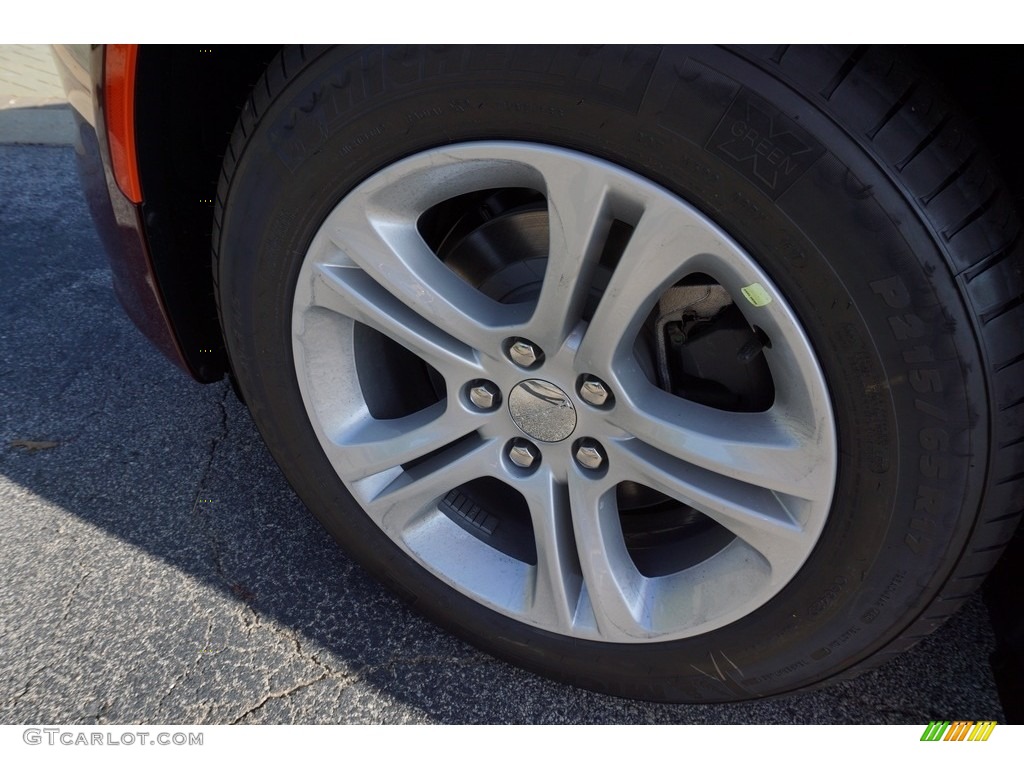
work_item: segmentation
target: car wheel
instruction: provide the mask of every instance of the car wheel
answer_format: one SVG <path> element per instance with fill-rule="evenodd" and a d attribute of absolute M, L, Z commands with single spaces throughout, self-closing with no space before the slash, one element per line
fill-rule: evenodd
<path fill-rule="evenodd" d="M 981 579 L 1018 520 L 1022 482 L 1011 472 L 1022 420 L 998 374 L 1021 361 L 1020 278 L 1014 216 L 1000 187 L 972 182 L 975 148 L 942 144 L 953 113 L 939 113 L 926 80 L 886 50 L 446 48 L 284 50 L 254 90 L 233 138 L 218 197 L 215 272 L 228 351 L 240 386 L 271 451 L 306 504 L 359 561 L 433 619 L 493 653 L 560 680 L 621 695 L 668 701 L 725 701 L 789 692 L 866 669 L 938 625 Z M 1008 290 L 988 316 L 977 302 Z M 914 115 L 924 97 L 935 114 Z"/>

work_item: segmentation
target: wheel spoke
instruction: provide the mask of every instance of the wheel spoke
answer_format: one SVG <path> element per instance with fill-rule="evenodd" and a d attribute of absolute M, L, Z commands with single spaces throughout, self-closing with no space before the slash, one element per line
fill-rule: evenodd
<path fill-rule="evenodd" d="M 320 265 L 315 274 L 311 301 L 314 306 L 325 308 L 366 325 L 398 342 L 444 375 L 454 375 L 464 380 L 479 375 L 481 368 L 474 350 L 399 301 L 358 268 Z"/>
<path fill-rule="evenodd" d="M 643 621 L 648 612 L 645 603 L 647 581 L 637 570 L 627 550 L 619 521 L 614 486 L 582 477 L 576 472 L 570 473 L 569 485 L 573 525 L 576 538 L 577 550 L 585 584 L 585 592 L 602 640 L 613 642 L 636 641 L 652 634 Z"/>
<path fill-rule="evenodd" d="M 429 248 L 416 229 L 416 216 L 411 212 L 388 210 L 381 201 L 365 200 L 366 210 L 356 205 L 342 206 L 330 215 L 324 226 L 332 243 L 345 259 L 358 266 L 374 281 L 428 323 L 472 349 L 497 353 L 502 339 L 509 335 L 509 327 L 520 323 L 526 318 L 523 306 L 503 305 L 485 296 L 446 267 Z"/>
<path fill-rule="evenodd" d="M 580 367 L 600 373 L 610 371 L 614 360 L 621 355 L 624 348 L 630 347 L 655 301 L 662 291 L 690 270 L 688 265 L 692 258 L 716 246 L 718 242 L 701 228 L 686 226 L 679 212 L 658 198 L 649 201 L 624 250 L 587 329 L 578 354 Z"/>
<path fill-rule="evenodd" d="M 582 581 L 573 530 L 568 492 L 564 483 L 557 482 L 549 472 L 542 470 L 517 483 L 516 487 L 523 495 L 529 507 L 537 554 L 537 562 L 530 611 L 546 625 L 555 624 L 562 632 L 571 633 L 580 596 Z"/>
<path fill-rule="evenodd" d="M 718 410 L 674 396 L 640 380 L 642 374 L 633 378 L 632 383 L 616 380 L 616 391 L 630 393 L 633 399 L 620 398 L 620 407 L 608 419 L 616 426 L 655 448 L 688 463 L 734 480 L 808 500 L 827 500 L 832 491 L 833 469 L 820 445 L 830 434 L 824 435 L 774 409 L 756 413 L 741 413 Z"/>
<path fill-rule="evenodd" d="M 480 414 L 470 414 L 446 402 L 440 402 L 433 406 L 401 418 L 382 420 L 368 417 L 346 428 L 341 434 L 331 438 L 328 444 L 328 457 L 343 479 L 354 482 L 423 457 L 448 445 L 469 434 L 479 426 L 482 420 Z"/>
<path fill-rule="evenodd" d="M 365 494 L 362 504 L 368 513 L 384 530 L 399 531 L 425 511 L 433 508 L 452 489 L 477 478 L 495 474 L 487 468 L 497 466 L 497 440 L 467 439 L 453 444 L 413 467 L 398 474 L 381 489 L 364 482 L 365 486 L 374 488 L 373 492 Z"/>
<path fill-rule="evenodd" d="M 696 509 L 723 526 L 764 557 L 775 574 L 789 573 L 805 559 L 818 529 L 798 521 L 779 497 L 763 488 L 753 486 L 689 465 L 636 440 L 627 440 L 615 444 L 609 451 L 609 461 L 616 466 L 616 474 L 635 480 Z"/>
<path fill-rule="evenodd" d="M 540 166 L 546 186 L 550 231 L 549 250 L 543 283 L 533 316 L 521 334 L 540 344 L 542 348 L 553 351 L 559 348 L 580 320 L 591 289 L 594 274 L 613 219 L 609 210 L 607 173 L 602 169 L 548 160 Z"/>

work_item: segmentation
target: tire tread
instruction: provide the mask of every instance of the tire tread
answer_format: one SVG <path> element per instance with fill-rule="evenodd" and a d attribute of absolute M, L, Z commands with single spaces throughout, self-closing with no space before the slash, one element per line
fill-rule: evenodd
<path fill-rule="evenodd" d="M 784 57 L 766 56 L 752 49 L 749 58 L 806 96 L 847 129 L 918 205 L 931 230 L 941 233 L 950 274 L 958 278 L 964 298 L 976 318 L 974 329 L 984 359 L 991 406 L 989 414 L 990 443 L 987 482 L 980 510 L 964 551 L 930 605 L 944 604 L 943 614 L 932 614 L 927 608 L 879 653 L 849 669 L 849 678 L 877 666 L 929 634 L 947 618 L 946 604 L 958 608 L 973 594 L 962 592 L 962 582 L 986 576 L 1016 531 L 1024 511 L 1024 396 L 1022 389 L 1024 354 L 1024 251 L 1017 208 L 1007 187 L 999 180 L 992 160 L 938 85 L 914 62 L 884 47 L 844 57 L 830 46 L 793 46 Z M 829 70 L 843 84 L 822 100 L 822 90 L 808 87 L 811 71 L 827 78 Z M 843 72 L 843 61 L 854 65 Z"/>

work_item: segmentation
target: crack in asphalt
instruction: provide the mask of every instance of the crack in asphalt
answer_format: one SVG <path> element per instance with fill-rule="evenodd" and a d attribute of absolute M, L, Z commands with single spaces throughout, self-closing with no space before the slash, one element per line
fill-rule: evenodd
<path fill-rule="evenodd" d="M 272 624 L 272 630 L 280 634 L 288 637 L 293 641 L 296 648 L 296 652 L 299 657 L 310 661 L 327 671 L 328 674 L 338 674 L 340 671 L 333 668 L 328 664 L 320 659 L 314 652 L 306 653 L 303 649 L 298 632 L 289 631 L 285 628 Z"/>
<path fill-rule="evenodd" d="M 347 672 L 333 670 L 314 655 L 304 655 L 304 658 L 310 659 L 324 667 L 327 671 L 312 679 L 297 683 L 289 688 L 268 693 L 257 703 L 236 717 L 231 724 L 239 724 L 266 706 L 269 702 L 284 699 L 327 680 L 335 680 L 344 681 L 343 690 L 364 681 L 375 673 L 381 671 L 392 671 L 401 666 L 413 666 L 426 663 L 439 663 L 462 667 L 475 667 L 487 664 L 491 660 L 484 657 L 455 659 L 441 655 L 423 655 L 406 658 L 392 658 L 382 664 L 366 665 L 357 671 Z"/>
<path fill-rule="evenodd" d="M 217 423 L 218 431 L 211 436 L 205 463 L 198 479 L 192 505 L 189 516 L 196 523 L 202 537 L 209 545 L 211 559 L 217 576 L 223 584 L 230 588 L 231 584 L 224 571 L 219 541 L 209 521 L 208 513 L 200 510 L 201 499 L 205 496 L 211 472 L 218 449 L 228 436 L 228 422 L 227 401 L 230 391 L 229 383 L 225 382 L 221 385 L 222 390 L 220 399 L 215 401 L 219 412 Z M 171 682 L 157 703 L 156 712 L 162 711 L 167 700 L 179 685 L 185 682 L 198 669 L 203 658 L 207 654 L 201 650 L 194 657 Z M 203 648 L 208 646 L 208 639 L 213 635 L 213 620 L 208 618 Z"/>
<path fill-rule="evenodd" d="M 323 671 L 319 676 L 311 680 L 296 684 L 287 689 L 266 694 L 262 700 L 236 717 L 232 724 L 236 724 L 261 709 L 270 701 L 284 698 L 327 679 L 346 679 L 354 676 L 351 673 L 336 669 L 324 661 L 314 652 L 308 652 L 303 648 L 298 632 L 279 625 L 275 621 L 264 622 L 262 616 L 253 606 L 246 604 L 245 607 L 251 615 L 252 619 L 249 632 L 250 636 L 258 629 L 266 628 L 273 634 L 288 640 L 295 647 L 295 654 L 298 658 L 311 662 Z M 270 682 L 269 676 L 266 682 L 269 690 Z"/>
<path fill-rule="evenodd" d="M 25 684 L 23 689 L 12 697 L 10 701 L 10 708 L 13 708 L 29 691 L 40 673 L 46 668 L 46 664 L 42 664 L 30 673 L 28 679 Z"/>
<path fill-rule="evenodd" d="M 306 653 L 303 649 L 297 633 L 279 625 L 275 621 L 264 622 L 260 613 L 250 605 L 246 605 L 254 620 L 252 627 L 255 629 L 266 628 L 272 633 L 289 641 L 294 645 L 296 654 L 299 658 L 310 661 L 330 674 L 339 672 L 323 661 L 314 653 Z"/>
<path fill-rule="evenodd" d="M 192 661 L 183 667 L 181 672 L 172 680 L 167 689 L 158 701 L 156 707 L 156 711 L 160 712 L 163 708 L 166 701 L 180 684 L 185 682 L 189 678 L 193 671 L 198 670 L 200 662 L 205 654 L 201 650 Z M 207 619 L 207 631 L 204 639 L 203 648 L 208 644 L 205 641 L 213 634 L 213 623 L 212 619 Z"/>
<path fill-rule="evenodd" d="M 227 399 L 230 393 L 230 385 L 225 382 L 220 385 L 222 389 L 221 399 L 217 402 L 219 410 L 219 433 L 212 435 L 210 439 L 210 445 L 205 464 L 201 472 L 197 484 L 190 516 L 194 520 L 198 521 L 200 530 L 203 537 L 209 544 L 211 552 L 211 558 L 217 575 L 224 584 L 230 588 L 231 584 L 224 571 L 221 557 L 220 544 L 209 522 L 208 513 L 200 511 L 200 505 L 208 484 L 210 474 L 218 448 L 228 435 L 228 424 Z"/>
<path fill-rule="evenodd" d="M 78 592 L 84 583 L 93 573 L 84 567 L 84 563 L 78 563 L 83 571 L 82 575 L 78 581 L 71 589 L 65 598 L 62 602 L 62 613 L 52 634 L 55 638 L 60 629 L 70 616 L 71 607 Z"/>
<path fill-rule="evenodd" d="M 286 698 L 300 691 L 310 687 L 329 678 L 339 676 L 324 672 L 323 674 L 314 679 L 299 683 L 285 690 L 270 693 L 263 697 L 263 699 L 254 706 L 240 714 L 232 721 L 232 725 L 238 724 L 243 720 L 261 709 L 270 701 Z M 343 674 L 339 677 L 347 677 L 347 675 Z"/>
<path fill-rule="evenodd" d="M 253 628 L 268 628 L 273 633 L 289 639 L 293 643 L 297 657 L 313 662 L 323 670 L 319 676 L 296 683 L 290 687 L 266 693 L 258 702 L 241 713 L 231 723 L 239 724 L 264 708 L 269 702 L 284 699 L 327 680 L 343 681 L 342 690 L 364 681 L 379 671 L 393 672 L 398 668 L 434 663 L 466 668 L 482 666 L 491 662 L 489 658 L 479 654 L 469 657 L 455 658 L 440 654 L 424 654 L 407 657 L 394 656 L 379 664 L 366 665 L 357 670 L 347 671 L 336 669 L 321 659 L 319 655 L 304 649 L 298 633 L 277 625 L 273 622 L 264 622 L 258 612 L 248 605 L 254 621 Z"/>

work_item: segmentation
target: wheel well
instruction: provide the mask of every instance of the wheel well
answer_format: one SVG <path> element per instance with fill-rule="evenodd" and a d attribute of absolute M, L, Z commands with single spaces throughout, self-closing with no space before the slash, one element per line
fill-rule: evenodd
<path fill-rule="evenodd" d="M 159 284 L 189 367 L 201 381 L 216 381 L 229 369 L 215 303 L 210 260 L 214 199 L 223 156 L 241 110 L 250 92 L 281 46 L 186 46 L 142 45 L 139 52 L 136 87 L 136 131 L 147 238 Z M 999 84 L 1024 80 L 1024 61 L 1014 46 L 941 46 L 917 46 L 912 52 L 929 67 L 974 122 L 1019 202 L 1024 191 L 1024 164 L 1015 151 L 1012 122 L 1006 120 L 1007 90 Z"/>
<path fill-rule="evenodd" d="M 142 45 L 139 50 L 136 77 L 135 125 L 146 234 L 157 278 L 189 369 L 202 381 L 217 381 L 229 369 L 215 303 L 210 261 L 214 198 L 224 154 L 241 109 L 254 85 L 281 46 L 244 46 Z"/>

